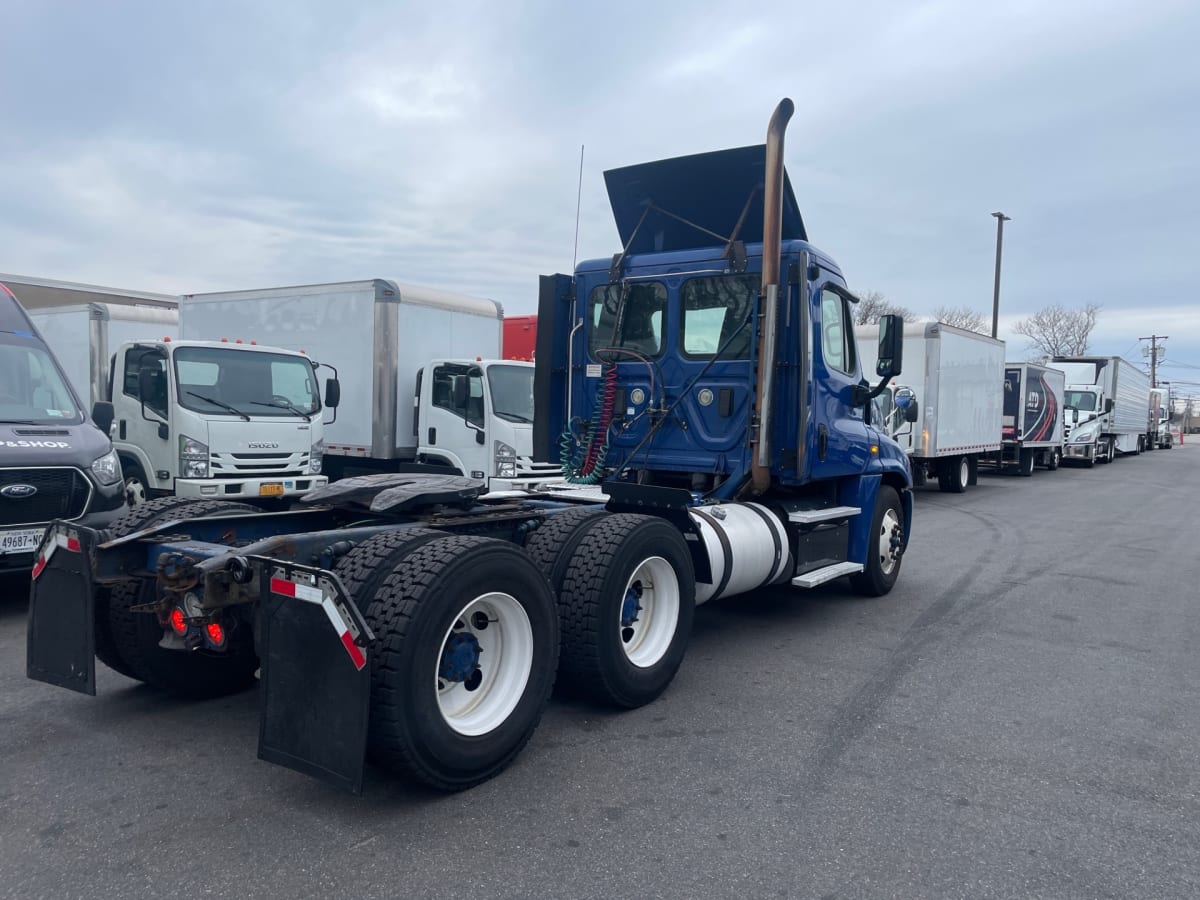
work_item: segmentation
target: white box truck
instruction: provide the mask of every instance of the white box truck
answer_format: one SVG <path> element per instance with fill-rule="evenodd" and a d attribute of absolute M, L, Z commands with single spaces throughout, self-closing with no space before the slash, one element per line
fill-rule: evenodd
<path fill-rule="evenodd" d="M 1117 453 L 1136 454 L 1144 449 L 1151 389 L 1149 376 L 1131 363 L 1118 356 L 1082 357 L 1054 357 L 1051 364 L 1066 374 L 1065 404 L 1068 411 L 1065 430 L 1064 460 L 1078 461 L 1089 467 L 1098 462 L 1111 462 Z"/>
<path fill-rule="evenodd" d="M 1003 416 L 1002 447 L 997 459 L 1001 466 L 1015 466 L 1020 475 L 1031 476 L 1036 464 L 1055 471 L 1061 463 L 1064 431 L 1065 374 L 1060 370 L 1030 362 L 1008 362 L 1005 366 L 1003 389 Z"/>
<path fill-rule="evenodd" d="M 935 322 L 906 325 L 903 374 L 891 386 L 880 413 L 886 418 L 886 429 L 909 454 L 916 485 L 936 476 L 940 490 L 960 493 L 976 481 L 979 459 L 1001 450 L 1003 406 L 1000 387 L 1005 377 L 1005 343 L 974 332 Z M 860 326 L 857 331 L 864 358 L 862 371 L 873 372 L 876 361 L 871 355 L 879 339 L 877 326 Z"/>
<path fill-rule="evenodd" d="M 181 297 L 180 326 L 184 338 L 254 337 L 274 345 L 304 350 L 314 359 L 335 369 L 344 390 L 337 422 L 326 427 L 325 470 L 331 478 L 432 467 L 486 481 L 490 491 L 519 490 L 562 477 L 558 465 L 533 462 L 533 364 L 501 360 L 503 309 L 491 300 L 378 278 L 360 281 L 188 295 Z"/>
<path fill-rule="evenodd" d="M 178 341 L 178 312 L 173 309 L 90 303 L 82 305 L 41 309 L 30 312 L 80 396 L 112 402 L 114 414 L 112 436 L 124 476 L 127 501 L 132 505 L 160 495 L 256 501 L 298 497 L 329 482 L 321 472 L 323 449 L 323 416 L 314 361 L 294 351 L 246 344 Z M 337 405 L 337 388 L 326 384 L 327 406 Z"/>
<path fill-rule="evenodd" d="M 1151 388 L 1147 430 L 1144 449 L 1148 450 L 1161 449 L 1170 449 L 1174 442 L 1170 424 L 1170 404 L 1168 388 L 1164 387 Z"/>

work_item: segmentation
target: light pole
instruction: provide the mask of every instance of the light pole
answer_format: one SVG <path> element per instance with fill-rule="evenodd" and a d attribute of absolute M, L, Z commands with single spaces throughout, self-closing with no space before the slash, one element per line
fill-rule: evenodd
<path fill-rule="evenodd" d="M 1004 222 L 1012 219 L 1001 212 L 995 212 L 990 214 L 997 219 L 996 255 L 994 288 L 992 329 L 991 337 L 996 339 L 998 328 L 999 300 L 1003 229 Z"/>

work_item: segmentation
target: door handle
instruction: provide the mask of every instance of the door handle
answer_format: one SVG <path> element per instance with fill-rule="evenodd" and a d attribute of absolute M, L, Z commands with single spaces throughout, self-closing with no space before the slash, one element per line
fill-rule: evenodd
<path fill-rule="evenodd" d="M 436 427 L 429 427 L 427 435 L 429 445 L 436 445 Z"/>
<path fill-rule="evenodd" d="M 819 460 L 824 461 L 827 455 L 828 443 L 828 430 L 826 425 L 822 424 L 818 426 L 817 447 Z"/>

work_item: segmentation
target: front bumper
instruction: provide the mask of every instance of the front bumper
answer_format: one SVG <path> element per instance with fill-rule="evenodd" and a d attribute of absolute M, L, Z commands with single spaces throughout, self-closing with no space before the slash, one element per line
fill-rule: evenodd
<path fill-rule="evenodd" d="M 1094 457 L 1096 445 L 1094 443 L 1082 444 L 1068 444 L 1064 445 L 1064 458 L 1069 459 L 1079 459 L 1088 460 Z"/>
<path fill-rule="evenodd" d="M 329 483 L 329 477 L 324 475 L 301 475 L 290 474 L 252 478 L 175 479 L 175 494 L 181 497 L 211 499 L 237 499 L 255 500 L 302 496 Z"/>

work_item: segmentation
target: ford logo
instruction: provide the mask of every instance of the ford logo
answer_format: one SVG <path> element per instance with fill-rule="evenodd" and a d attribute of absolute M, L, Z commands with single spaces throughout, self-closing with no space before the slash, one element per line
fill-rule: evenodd
<path fill-rule="evenodd" d="M 19 484 L 11 484 L 0 488 L 0 495 L 8 499 L 25 499 L 31 497 L 37 493 L 38 489 L 33 485 L 17 483 Z"/>

